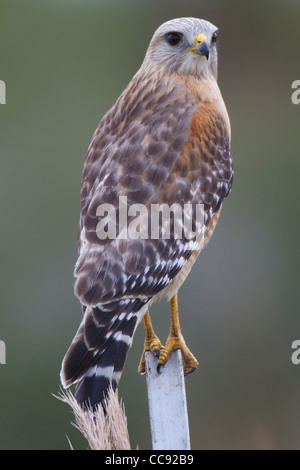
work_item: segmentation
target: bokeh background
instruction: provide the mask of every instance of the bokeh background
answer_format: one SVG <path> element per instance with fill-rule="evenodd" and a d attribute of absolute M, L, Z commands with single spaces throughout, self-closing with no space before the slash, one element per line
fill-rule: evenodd
<path fill-rule="evenodd" d="M 163 22 L 174 17 L 193 16 L 208 19 L 219 27 L 219 82 L 231 119 L 235 177 L 232 193 L 224 205 L 222 216 L 211 242 L 202 254 L 180 293 L 179 299 L 183 331 L 189 346 L 201 363 L 198 370 L 186 379 L 192 449 L 300 449 L 300 367 L 291 363 L 291 343 L 300 337 L 299 292 L 299 142 L 300 106 L 291 104 L 292 82 L 300 77 L 300 1 L 253 0 L 248 2 L 225 0 L 109 0 L 0 0 L 0 79 L 6 82 L 8 104 L 0 106 L 1 295 L 0 337 L 7 345 L 7 365 L 0 365 L 0 449 L 68 449 L 67 433 L 75 449 L 87 449 L 87 443 L 71 424 L 71 410 L 51 395 L 58 392 L 60 363 L 80 321 L 81 311 L 73 292 L 73 267 L 76 261 L 81 171 L 90 139 L 100 119 L 118 97 L 140 65 L 154 30 Z M 120 395 L 125 403 L 132 448 L 151 449 L 145 378 L 136 373 L 145 335 L 139 326 L 120 385 Z M 153 324 L 163 340 L 167 337 L 169 325 L 169 306 L 164 302 L 152 308 Z"/>

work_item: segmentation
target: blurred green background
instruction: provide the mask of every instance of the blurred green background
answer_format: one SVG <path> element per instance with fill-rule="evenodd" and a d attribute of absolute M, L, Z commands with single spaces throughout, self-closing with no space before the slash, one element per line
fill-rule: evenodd
<path fill-rule="evenodd" d="M 81 171 L 90 139 L 100 119 L 118 97 L 140 65 L 154 30 L 164 21 L 181 16 L 193 16 L 208 19 L 219 27 L 219 84 L 231 118 L 235 175 L 232 193 L 226 202 L 216 232 L 180 292 L 179 299 L 183 332 L 189 346 L 200 362 L 198 370 L 186 379 L 192 449 L 300 449 L 300 368 L 291 363 L 291 343 L 300 336 L 299 295 L 299 141 L 300 107 L 291 103 L 291 83 L 300 77 L 300 1 L 151 0 L 104 1 L 98 0 L 0 0 L 0 79 L 6 82 L 8 104 L 0 106 L 1 301 L 0 338 L 7 344 L 7 365 L 0 365 L 0 449 L 68 449 L 67 433 L 75 449 L 87 449 L 87 444 L 71 423 L 71 410 L 50 395 L 58 392 L 60 363 L 81 319 L 80 306 L 73 293 L 73 267 L 76 261 Z M 140 324 L 121 380 L 120 394 L 126 406 L 132 448 L 151 449 L 145 378 L 136 373 L 145 335 Z M 152 308 L 153 323 L 162 340 L 166 338 L 169 326 L 169 306 L 164 302 Z"/>

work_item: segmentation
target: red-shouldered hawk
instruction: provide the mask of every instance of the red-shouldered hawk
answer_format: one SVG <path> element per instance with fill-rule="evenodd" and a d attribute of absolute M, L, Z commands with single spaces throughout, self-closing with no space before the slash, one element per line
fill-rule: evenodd
<path fill-rule="evenodd" d="M 145 348 L 159 357 L 158 369 L 164 366 L 172 349 L 182 349 L 186 374 L 199 365 L 183 340 L 178 319 L 177 293 L 201 250 L 209 240 L 217 223 L 223 201 L 230 191 L 233 177 L 232 160 L 230 150 L 230 127 L 229 118 L 217 82 L 217 28 L 208 21 L 191 18 L 180 18 L 163 23 L 154 34 L 141 67 L 117 101 L 102 119 L 89 146 L 82 178 L 79 236 L 79 254 L 75 269 L 76 282 L 75 293 L 79 299 L 84 313 L 82 321 L 62 364 L 61 379 L 64 388 L 76 382 L 75 396 L 79 403 L 96 405 L 102 401 L 111 385 L 115 389 L 119 381 L 135 330 L 139 322 L 143 317 L 146 331 Z M 122 237 L 124 228 L 117 217 L 106 223 L 115 222 L 116 236 L 111 238 L 100 237 L 97 230 L 106 213 L 98 208 L 114 207 L 116 215 L 120 215 L 120 201 L 123 197 L 128 207 L 138 204 L 146 208 L 142 218 L 151 226 L 151 206 L 156 205 L 191 205 L 193 217 L 197 205 L 204 207 L 203 239 L 195 241 L 184 235 L 180 238 L 174 236 L 164 237 L 164 224 L 159 224 L 157 237 Z M 153 330 L 148 310 L 149 306 L 162 294 L 171 300 L 171 331 L 164 348 Z M 145 370 L 144 353 L 138 368 L 141 374 Z M 200 231 L 201 227 L 193 220 L 192 228 Z M 127 222 L 127 229 L 134 217 L 129 216 Z M 173 213 L 172 228 L 176 221 Z"/>

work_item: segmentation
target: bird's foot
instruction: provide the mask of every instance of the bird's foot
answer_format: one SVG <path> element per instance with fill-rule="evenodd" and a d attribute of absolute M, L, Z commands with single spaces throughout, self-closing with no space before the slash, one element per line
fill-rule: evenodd
<path fill-rule="evenodd" d="M 145 361 L 145 352 L 150 352 L 157 358 L 161 357 L 160 356 L 160 352 L 163 348 L 163 346 L 160 341 L 158 337 L 154 334 L 149 338 L 145 339 L 144 345 L 144 349 L 138 368 L 138 373 L 142 375 L 146 374 Z"/>
<path fill-rule="evenodd" d="M 168 360 L 171 352 L 179 349 L 181 350 L 184 362 L 184 374 L 186 375 L 192 372 L 197 368 L 199 364 L 197 360 L 191 352 L 187 347 L 182 334 L 177 335 L 179 336 L 169 335 L 167 340 L 166 345 L 162 350 L 160 354 L 157 368 L 157 372 L 160 373 L 162 372 L 162 368 L 164 367 Z"/>

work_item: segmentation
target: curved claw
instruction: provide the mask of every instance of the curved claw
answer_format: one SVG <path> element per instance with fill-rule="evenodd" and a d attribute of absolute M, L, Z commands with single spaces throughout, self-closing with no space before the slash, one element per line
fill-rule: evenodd
<path fill-rule="evenodd" d="M 156 358 L 159 358 L 160 354 L 160 349 L 157 348 L 152 350 L 151 348 L 151 351 Z"/>
<path fill-rule="evenodd" d="M 184 374 L 187 375 L 192 372 L 197 368 L 199 364 L 197 360 L 191 352 L 187 347 L 183 338 L 181 334 L 177 336 L 169 335 L 165 347 L 161 352 L 159 359 L 159 362 L 157 368 L 157 372 L 161 374 L 163 366 L 167 363 L 171 352 L 180 349 L 182 353 L 184 364 Z"/>
<path fill-rule="evenodd" d="M 150 352 L 157 358 L 161 357 L 160 356 L 160 352 L 163 348 L 163 347 L 158 337 L 155 335 L 154 337 L 149 340 L 146 339 L 144 345 L 144 349 L 138 368 L 138 373 L 141 375 L 145 375 L 146 371 L 145 360 L 145 353 L 149 351 Z"/>
<path fill-rule="evenodd" d="M 184 371 L 184 374 L 185 376 L 190 374 L 194 372 L 196 368 L 197 367 L 194 367 L 186 371 Z"/>

